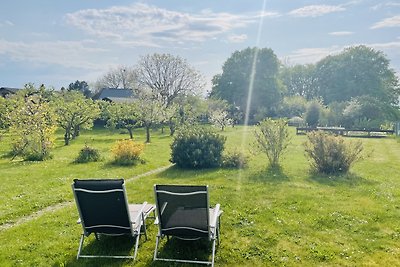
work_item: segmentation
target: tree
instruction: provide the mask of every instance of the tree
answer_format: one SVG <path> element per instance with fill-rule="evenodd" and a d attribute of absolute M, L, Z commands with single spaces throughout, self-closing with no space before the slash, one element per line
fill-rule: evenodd
<path fill-rule="evenodd" d="M 144 88 L 150 88 L 155 95 L 158 95 L 164 107 L 170 106 L 177 97 L 182 96 L 195 95 L 200 94 L 205 85 L 202 75 L 187 63 L 187 61 L 178 56 L 174 56 L 169 54 L 158 54 L 142 56 L 136 68 L 138 83 Z"/>
<path fill-rule="evenodd" d="M 369 96 L 361 96 L 353 98 L 349 101 L 343 111 L 343 119 L 342 123 L 346 128 L 373 129 L 379 129 L 381 125 L 385 123 L 385 121 L 396 121 L 399 117 L 399 110 L 386 103 L 384 103 L 376 98 Z"/>
<path fill-rule="evenodd" d="M 231 118 L 229 112 L 228 114 L 229 103 L 225 100 L 219 100 L 209 99 L 208 102 L 208 116 L 209 122 L 213 125 L 217 127 L 220 127 L 223 132 L 225 128 L 225 127 L 233 124 L 232 118 Z"/>
<path fill-rule="evenodd" d="M 126 89 L 136 89 L 137 87 L 136 74 L 135 70 L 131 67 L 125 66 L 120 66 L 115 68 L 112 68 L 106 73 L 96 81 L 95 86 L 96 90 L 99 90 L 103 88 Z"/>
<path fill-rule="evenodd" d="M 1 113 L 0 120 L 0 129 L 8 129 L 10 125 L 9 114 L 11 109 L 10 100 L 6 98 L 0 97 L 0 115 Z"/>
<path fill-rule="evenodd" d="M 308 125 L 309 126 L 313 128 L 317 127 L 319 122 L 321 110 L 321 106 L 319 102 L 315 100 L 308 105 L 307 110 L 305 116 L 305 120 Z"/>
<path fill-rule="evenodd" d="M 183 96 L 175 99 L 175 103 L 171 106 L 163 110 L 167 110 L 167 118 L 170 130 L 170 135 L 173 136 L 177 128 L 186 125 L 193 125 L 204 119 L 205 121 L 207 114 L 207 105 L 206 101 L 202 98 L 198 96 Z"/>
<path fill-rule="evenodd" d="M 65 145 L 69 145 L 71 139 L 74 139 L 78 136 L 81 129 L 90 129 L 93 125 L 94 119 L 98 118 L 100 114 L 100 110 L 98 105 L 94 101 L 90 99 L 86 99 L 80 92 L 74 91 L 68 91 L 62 93 L 59 97 L 55 99 L 54 103 L 56 112 L 58 116 L 57 119 L 59 126 L 65 130 L 64 139 Z"/>
<path fill-rule="evenodd" d="M 280 72 L 280 78 L 286 87 L 286 96 L 299 96 L 303 97 L 308 100 L 319 96 L 318 95 L 317 88 L 315 82 L 314 69 L 315 71 L 315 65 L 311 64 L 305 65 L 297 65 L 290 67 L 283 67 Z"/>
<path fill-rule="evenodd" d="M 400 93 L 399 81 L 394 72 L 389 66 L 389 61 L 381 51 L 377 51 L 363 45 L 358 46 L 345 49 L 341 54 L 326 57 L 316 64 L 315 76 L 318 89 L 326 105 L 335 101 L 347 101 L 354 97 L 365 95 L 371 96 L 391 105 L 397 105 Z"/>
<path fill-rule="evenodd" d="M 278 115 L 282 117 L 292 118 L 293 117 L 302 117 L 306 111 L 307 109 L 308 102 L 307 101 L 304 97 L 294 95 L 296 96 L 292 96 L 284 97 L 278 109 Z"/>
<path fill-rule="evenodd" d="M 266 106 L 269 115 L 273 114 L 281 98 L 281 87 L 277 78 L 279 66 L 279 62 L 277 57 L 271 49 L 265 48 L 248 48 L 240 51 L 236 51 L 227 59 L 222 68 L 222 74 L 214 76 L 212 81 L 213 85 L 210 95 L 211 98 L 223 99 L 228 101 L 232 105 L 239 108 L 242 112 L 246 111 L 247 102 L 249 97 L 249 90 L 250 84 L 253 84 L 252 96 L 250 100 L 249 115 L 251 119 L 257 111 Z"/>
<path fill-rule="evenodd" d="M 33 84 L 27 84 L 24 90 L 18 93 L 10 98 L 13 107 L 13 111 L 9 113 L 10 131 L 12 139 L 13 152 L 14 156 L 21 156 L 26 160 L 44 160 L 50 156 L 50 150 L 53 144 L 53 137 L 56 127 L 55 113 L 49 103 L 47 97 L 49 93 L 43 85 L 38 89 L 35 88 Z"/>
<path fill-rule="evenodd" d="M 161 100 L 157 96 L 152 93 L 148 91 L 143 90 L 139 95 L 137 100 L 134 102 L 137 106 L 137 118 L 141 126 L 145 127 L 146 133 L 146 143 L 150 143 L 150 130 L 152 127 L 165 121 L 165 114 L 163 111 L 163 104 Z"/>
<path fill-rule="evenodd" d="M 214 126 L 222 128 L 221 129 L 221 131 L 225 131 L 224 130 L 227 126 L 232 125 L 232 120 L 229 116 L 228 112 L 225 110 L 218 109 L 214 110 L 211 110 L 209 113 L 209 120 Z"/>
<path fill-rule="evenodd" d="M 73 83 L 70 83 L 67 90 L 70 91 L 80 91 L 86 98 L 90 98 L 91 96 L 91 92 L 89 88 L 89 85 L 84 81 L 80 81 L 78 80 Z"/>
<path fill-rule="evenodd" d="M 114 128 L 119 128 L 126 129 L 129 133 L 131 139 L 133 139 L 133 131 L 138 125 L 138 118 L 137 105 L 134 103 L 111 103 L 106 107 L 107 119 L 108 117 L 107 124 L 108 126 Z"/>

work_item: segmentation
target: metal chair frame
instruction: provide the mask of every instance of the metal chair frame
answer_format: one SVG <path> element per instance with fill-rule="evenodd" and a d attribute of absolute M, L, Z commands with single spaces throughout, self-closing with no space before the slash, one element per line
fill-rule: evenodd
<path fill-rule="evenodd" d="M 75 200 L 79 214 L 79 218 L 78 223 L 82 225 L 83 231 L 81 235 L 77 256 L 77 259 L 82 258 L 105 258 L 128 259 L 135 259 L 137 255 L 139 242 L 141 235 L 145 235 L 145 239 L 147 240 L 147 234 L 145 221 L 147 217 L 151 212 L 155 213 L 155 207 L 153 206 L 148 209 L 146 214 L 144 210 L 146 206 L 150 206 L 145 202 L 143 203 L 137 213 L 135 218 L 131 218 L 131 213 L 129 209 L 129 205 L 127 200 L 127 196 L 125 187 L 125 183 L 123 181 L 121 188 L 108 190 L 91 190 L 79 188 L 75 188 L 75 180 L 72 186 L 73 192 Z M 84 217 L 82 211 L 79 199 L 77 192 L 80 192 L 90 194 L 106 194 L 118 192 L 122 192 L 124 197 L 124 203 L 126 208 L 127 216 L 129 219 L 129 228 L 121 226 L 115 225 L 101 225 L 89 226 L 85 225 Z M 87 231 L 90 229 L 94 229 L 97 227 L 104 227 L 130 230 L 129 236 L 135 237 L 135 248 L 133 256 L 127 255 L 90 255 L 82 254 L 82 251 L 84 244 L 85 237 L 87 237 L 93 232 L 97 241 L 99 238 L 99 234 L 113 236 L 119 236 L 124 235 L 129 233 L 115 234 L 109 234 L 93 231 Z M 95 180 L 101 183 L 102 180 Z"/>
<path fill-rule="evenodd" d="M 216 241 L 218 241 L 218 246 L 220 243 L 220 215 L 222 214 L 222 210 L 220 208 L 220 204 L 216 204 L 215 208 L 213 210 L 213 216 L 210 221 L 209 211 L 210 213 L 209 202 L 208 186 L 204 186 L 205 190 L 201 191 L 181 193 L 171 192 L 164 190 L 157 190 L 157 184 L 154 187 L 156 202 L 156 209 L 157 217 L 156 222 L 159 226 L 153 259 L 155 261 L 157 260 L 169 262 L 189 263 L 198 264 L 204 264 L 214 266 L 215 259 L 216 245 Z M 166 236 L 168 241 L 170 236 L 171 235 L 164 234 L 165 229 L 162 229 L 162 214 L 165 207 L 159 207 L 159 204 L 157 194 L 162 193 L 166 194 L 179 196 L 200 194 L 207 194 L 207 201 L 205 208 L 207 208 L 207 216 L 208 240 L 212 242 L 212 254 L 211 261 L 188 260 L 164 258 L 158 257 L 158 250 L 160 241 Z M 195 240 L 203 237 L 191 238 L 184 238 L 177 236 L 172 236 L 180 239 L 189 240 Z M 189 227 L 180 227 L 186 230 L 201 231 L 201 230 L 193 228 Z M 170 187 L 180 187 L 174 185 Z"/>

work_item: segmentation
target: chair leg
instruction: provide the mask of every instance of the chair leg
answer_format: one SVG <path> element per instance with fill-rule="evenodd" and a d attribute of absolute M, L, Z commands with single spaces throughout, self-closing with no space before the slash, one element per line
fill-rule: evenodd
<path fill-rule="evenodd" d="M 220 219 L 218 219 L 217 229 L 216 234 L 217 232 L 218 243 L 218 247 L 220 244 Z"/>
<path fill-rule="evenodd" d="M 212 259 L 211 266 L 214 267 L 215 252 L 216 242 L 216 241 L 214 238 L 212 245 Z"/>
<path fill-rule="evenodd" d="M 79 259 L 81 252 L 85 236 L 84 235 L 83 233 L 81 236 L 79 247 L 78 250 L 77 259 Z"/>
<path fill-rule="evenodd" d="M 145 221 L 144 215 L 143 212 L 141 218 L 142 216 L 142 223 L 144 231 L 145 238 L 147 241 L 148 236 L 147 238 L 147 233 Z M 139 233 L 140 235 L 140 232 Z"/>
<path fill-rule="evenodd" d="M 137 235 L 135 245 L 134 258 L 133 256 L 134 261 L 137 255 L 138 249 L 140 238 L 140 231 Z"/>
<path fill-rule="evenodd" d="M 154 262 L 157 258 L 158 248 L 160 237 L 161 236 L 157 235 L 156 240 L 156 244 L 154 253 L 153 260 Z"/>

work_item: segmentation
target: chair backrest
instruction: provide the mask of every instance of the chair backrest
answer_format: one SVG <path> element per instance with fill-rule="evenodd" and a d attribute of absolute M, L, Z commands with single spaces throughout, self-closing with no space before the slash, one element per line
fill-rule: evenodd
<path fill-rule="evenodd" d="M 208 186 L 175 185 L 155 185 L 154 187 L 156 200 L 156 205 L 159 221 L 160 234 L 192 239 L 190 238 L 206 237 L 210 237 L 209 220 L 209 209 Z"/>
<path fill-rule="evenodd" d="M 85 235 L 87 236 L 91 233 L 97 233 L 114 235 L 127 234 L 133 234 L 133 231 L 131 227 L 131 221 L 129 215 L 127 198 L 123 179 L 82 180 L 75 179 L 72 185 L 75 199 L 77 205 Z"/>

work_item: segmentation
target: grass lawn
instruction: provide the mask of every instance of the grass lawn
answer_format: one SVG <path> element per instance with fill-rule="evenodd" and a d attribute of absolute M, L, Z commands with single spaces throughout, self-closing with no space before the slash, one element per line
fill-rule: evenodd
<path fill-rule="evenodd" d="M 216 266 L 346 266 L 364 265 L 373 266 L 400 266 L 400 142 L 394 138 L 376 139 L 362 139 L 368 157 L 356 164 L 349 175 L 336 177 L 314 175 L 309 172 L 309 165 L 304 155 L 303 143 L 307 137 L 292 135 L 292 141 L 282 163 L 282 170 L 270 170 L 265 156 L 251 154 L 252 129 L 238 127 L 227 129 L 224 133 L 227 137 L 227 150 L 242 148 L 251 155 L 248 168 L 241 170 L 230 169 L 186 170 L 170 167 L 162 172 L 127 181 L 127 191 L 130 202 L 135 203 L 145 201 L 154 202 L 153 184 L 208 184 L 210 188 L 210 200 L 212 204 L 219 203 L 224 211 L 221 223 L 221 244 L 216 253 Z M 151 144 L 146 145 L 143 157 L 147 163 L 131 167 L 116 167 L 108 163 L 111 157 L 109 150 L 114 141 L 129 136 L 103 129 L 85 132 L 68 147 L 63 146 L 62 133 L 58 134 L 53 159 L 43 162 L 10 161 L 6 154 L 9 149 L 6 136 L 0 142 L 0 168 L 2 181 L 0 199 L 0 266 L 132 266 L 132 260 L 76 260 L 76 253 L 82 228 L 75 223 L 78 216 L 70 186 L 73 178 L 100 178 L 121 177 L 128 179 L 169 164 L 171 138 L 158 132 L 153 133 Z M 133 241 L 128 238 L 106 238 L 97 242 L 92 236 L 84 249 L 91 252 L 112 250 L 118 253 L 133 253 Z M 166 266 L 163 262 L 151 263 L 157 227 L 148 220 L 148 240 L 141 239 L 135 266 Z M 192 249 L 184 242 L 173 242 L 164 247 L 162 253 L 169 254 L 171 250 L 180 250 L 181 255 L 203 258 L 208 256 L 209 247 L 200 242 Z M 104 157 L 101 162 L 85 164 L 71 163 L 85 143 L 99 149 Z M 139 129 L 135 140 L 144 142 L 144 133 Z"/>

